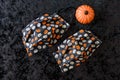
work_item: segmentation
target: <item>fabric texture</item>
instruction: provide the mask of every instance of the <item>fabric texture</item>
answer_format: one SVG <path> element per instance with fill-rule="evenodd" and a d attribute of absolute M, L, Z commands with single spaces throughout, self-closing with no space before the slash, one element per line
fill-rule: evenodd
<path fill-rule="evenodd" d="M 120 1 L 118 0 L 0 0 L 0 80 L 120 80 L 120 12 L 120 6 L 119 8 Z M 58 42 L 58 43 L 53 46 L 53 47 L 40 51 L 40 54 L 36 54 L 30 58 L 27 56 L 25 48 L 22 42 L 22 29 L 33 20 L 37 18 L 38 16 L 42 16 L 45 12 L 51 14 L 56 13 L 59 15 L 66 21 L 71 25 L 69 29 L 68 30 Z M 102 42 L 101 46 L 100 46 L 88 60 L 79 67 L 75 68 L 72 70 L 65 73 L 61 72 L 59 67 L 52 53 L 57 50 L 57 46 L 63 42 L 67 37 L 75 33 L 81 29 L 84 29 L 89 30 L 101 40 Z M 91 23 L 87 25 L 83 25 L 78 22 L 75 18 L 75 11 L 78 6 L 83 5 L 81 4 L 86 4 L 91 6 L 95 11 L 95 19 Z"/>

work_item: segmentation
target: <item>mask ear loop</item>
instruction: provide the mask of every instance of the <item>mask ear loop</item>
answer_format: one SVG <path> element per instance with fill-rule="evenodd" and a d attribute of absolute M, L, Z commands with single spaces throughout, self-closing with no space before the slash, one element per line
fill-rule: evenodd
<path fill-rule="evenodd" d="M 59 14 L 61 16 L 63 16 L 65 20 L 65 17 L 67 17 L 67 18 L 66 21 L 69 21 L 67 22 L 72 23 L 74 18 L 73 18 L 75 14 L 75 10 L 76 10 L 74 7 L 70 6 L 70 7 L 59 9 L 61 10 L 56 11 L 58 15 Z M 67 20 L 68 19 L 69 17 L 69 20 Z"/>

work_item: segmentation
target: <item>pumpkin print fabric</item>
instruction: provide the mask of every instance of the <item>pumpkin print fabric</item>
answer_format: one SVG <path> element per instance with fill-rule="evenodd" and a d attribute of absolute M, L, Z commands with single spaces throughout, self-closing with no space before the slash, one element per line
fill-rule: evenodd
<path fill-rule="evenodd" d="M 89 24 L 94 18 L 95 14 L 93 9 L 91 9 L 93 8 L 87 5 L 82 5 L 80 6 L 76 9 L 76 11 L 75 16 L 78 21 L 79 22 L 83 24 Z"/>
<path fill-rule="evenodd" d="M 26 49 L 29 56 L 32 56 L 32 54 L 36 53 L 41 49 L 45 49 L 46 47 L 50 47 L 56 43 L 57 43 L 57 41 L 61 38 L 65 31 L 69 28 L 69 24 L 63 19 L 58 15 L 55 12 L 53 15 L 45 14 L 43 16 L 39 17 L 38 18 L 34 20 L 29 24 L 22 30 L 23 36 L 22 41 L 23 39 L 23 44 L 24 44 Z"/>
<path fill-rule="evenodd" d="M 58 46 L 58 51 L 54 52 L 53 54 L 56 60 L 59 65 L 60 68 L 62 72 L 65 72 L 69 70 L 74 68 L 76 66 L 80 66 L 80 63 L 84 62 L 87 58 L 88 60 L 88 57 L 92 55 L 92 53 L 96 50 L 94 49 L 98 48 L 101 43 L 101 41 L 89 31 L 85 30 L 80 30 L 80 31 L 76 33 L 64 40 L 62 44 Z"/>

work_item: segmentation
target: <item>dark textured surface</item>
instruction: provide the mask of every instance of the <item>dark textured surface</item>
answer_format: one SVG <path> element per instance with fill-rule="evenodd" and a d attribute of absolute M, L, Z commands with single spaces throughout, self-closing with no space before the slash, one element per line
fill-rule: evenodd
<path fill-rule="evenodd" d="M 120 80 L 120 9 L 119 4 L 120 6 L 120 0 L 0 0 L 0 80 Z M 46 12 L 51 14 L 57 11 L 59 15 L 60 15 L 67 21 L 71 24 L 71 26 L 62 39 L 53 47 L 42 51 L 30 58 L 27 57 L 26 52 L 21 40 L 22 36 L 21 30 L 32 20 L 36 18 Z M 55 50 L 57 45 L 62 42 L 65 38 L 82 28 L 91 30 L 96 36 L 97 36 L 101 39 L 103 43 L 87 61 L 86 63 L 81 64 L 81 66 L 74 69 L 66 73 L 61 73 L 59 68 L 56 62 L 51 53 Z M 91 24 L 87 25 L 82 25 L 78 23 L 74 17 L 75 9 L 73 8 L 77 8 L 77 7 L 82 4 L 88 4 L 92 6 L 95 10 L 96 15 L 94 20 Z"/>

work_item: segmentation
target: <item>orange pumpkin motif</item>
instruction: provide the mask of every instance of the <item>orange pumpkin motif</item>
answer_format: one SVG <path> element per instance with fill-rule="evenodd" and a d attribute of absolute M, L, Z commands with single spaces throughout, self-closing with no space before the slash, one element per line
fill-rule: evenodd
<path fill-rule="evenodd" d="M 75 16 L 78 21 L 79 22 L 83 24 L 87 24 L 91 22 L 94 18 L 95 14 L 93 9 L 88 5 L 83 5 L 79 6 L 76 10 L 76 12 Z"/>

